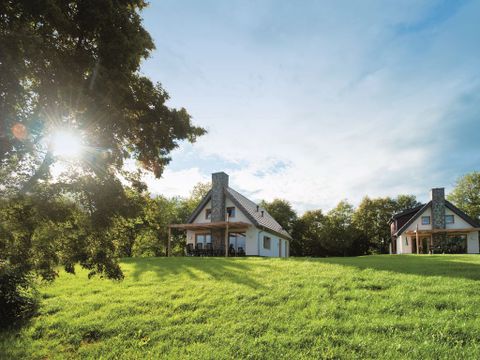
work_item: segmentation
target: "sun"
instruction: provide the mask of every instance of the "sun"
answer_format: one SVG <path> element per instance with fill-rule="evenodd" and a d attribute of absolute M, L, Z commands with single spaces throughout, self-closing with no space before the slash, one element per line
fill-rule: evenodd
<path fill-rule="evenodd" d="M 82 155 L 83 149 L 81 138 L 73 133 L 69 131 L 59 131 L 54 133 L 52 137 L 52 150 L 54 155 L 61 158 L 68 159 L 72 159 L 80 157 Z"/>

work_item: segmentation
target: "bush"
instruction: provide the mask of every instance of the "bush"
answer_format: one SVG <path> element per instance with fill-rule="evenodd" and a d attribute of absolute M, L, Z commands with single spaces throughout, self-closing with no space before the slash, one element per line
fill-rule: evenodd
<path fill-rule="evenodd" d="M 38 307 L 38 294 L 34 286 L 33 277 L 28 273 L 17 267 L 12 266 L 8 262 L 0 260 L 0 328 L 4 328 L 16 325 L 28 319 L 35 314 Z"/>

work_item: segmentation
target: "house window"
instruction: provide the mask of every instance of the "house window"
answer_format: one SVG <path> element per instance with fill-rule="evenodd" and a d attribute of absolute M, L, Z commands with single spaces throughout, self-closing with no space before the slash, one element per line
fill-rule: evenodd
<path fill-rule="evenodd" d="M 264 236 L 263 241 L 263 248 L 269 250 L 271 249 L 271 238 L 266 236 Z"/>
<path fill-rule="evenodd" d="M 211 209 L 206 209 L 205 215 L 205 219 L 211 219 Z"/>
<path fill-rule="evenodd" d="M 233 218 L 231 217 L 235 217 L 235 207 L 227 207 L 226 211 L 227 210 L 228 217 Z"/>
<path fill-rule="evenodd" d="M 198 244 L 200 243 L 204 245 L 208 243 L 211 243 L 211 234 L 196 234 L 196 243 Z"/>
<path fill-rule="evenodd" d="M 467 234 L 448 234 L 445 239 L 440 241 L 436 243 L 436 247 L 435 252 L 439 253 L 454 254 L 459 254 L 467 252 Z"/>
<path fill-rule="evenodd" d="M 430 223 L 430 216 L 422 216 L 421 221 L 422 225 L 429 225 Z"/>
<path fill-rule="evenodd" d="M 244 255 L 246 243 L 246 238 L 245 233 L 229 233 L 229 247 L 234 249 L 237 253 L 242 253 L 242 251 Z"/>
<path fill-rule="evenodd" d="M 448 224 L 453 224 L 454 222 L 454 215 L 445 215 L 445 223 Z"/>

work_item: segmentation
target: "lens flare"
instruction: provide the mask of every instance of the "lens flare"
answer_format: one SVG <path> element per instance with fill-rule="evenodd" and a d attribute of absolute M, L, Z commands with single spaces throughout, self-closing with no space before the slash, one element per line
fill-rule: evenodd
<path fill-rule="evenodd" d="M 22 124 L 20 123 L 16 123 L 12 128 L 11 130 L 13 135 L 19 140 L 25 140 L 27 137 L 27 131 L 26 127 Z"/>
<path fill-rule="evenodd" d="M 59 131 L 52 135 L 52 146 L 53 154 L 58 157 L 65 158 L 77 158 L 81 156 L 83 149 L 82 143 L 80 137 L 71 132 L 67 131 Z"/>

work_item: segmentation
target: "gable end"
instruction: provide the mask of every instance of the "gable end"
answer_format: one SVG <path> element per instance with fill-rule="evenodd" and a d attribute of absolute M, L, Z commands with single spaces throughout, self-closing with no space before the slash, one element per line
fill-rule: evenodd
<path fill-rule="evenodd" d="M 201 212 L 211 198 L 211 190 L 208 191 L 208 192 L 191 215 L 188 220 L 187 223 L 193 223 L 193 222 Z"/>
<path fill-rule="evenodd" d="M 397 232 L 394 234 L 398 236 L 399 235 L 409 227 L 415 220 L 419 218 L 428 207 L 430 207 L 432 202 L 431 201 L 427 203 L 416 213 L 399 229 L 398 228 Z"/>

